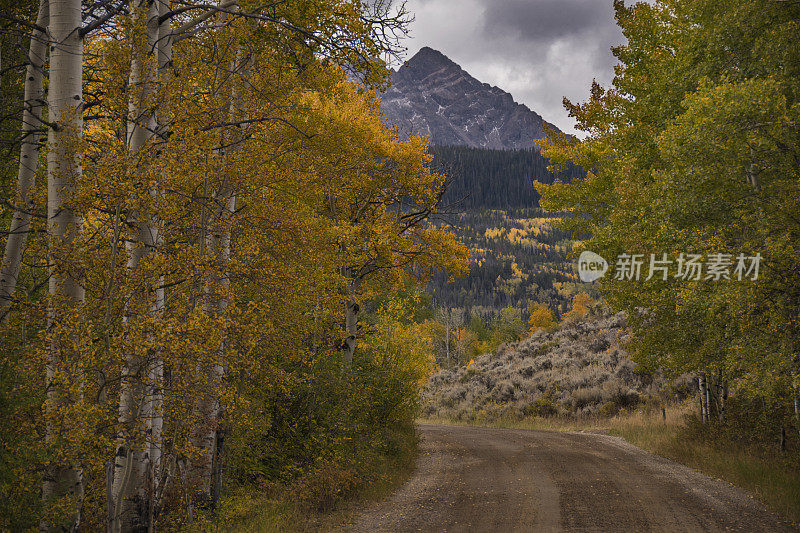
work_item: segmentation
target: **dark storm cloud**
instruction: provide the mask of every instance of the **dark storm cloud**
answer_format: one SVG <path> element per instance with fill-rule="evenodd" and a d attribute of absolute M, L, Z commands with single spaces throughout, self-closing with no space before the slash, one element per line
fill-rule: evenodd
<path fill-rule="evenodd" d="M 491 0 L 484 3 L 485 9 L 485 32 L 490 35 L 506 34 L 512 32 L 524 40 L 540 42 L 546 42 L 586 33 L 602 33 L 615 26 L 609 16 L 609 2 L 594 0 Z"/>
<path fill-rule="evenodd" d="M 615 60 L 609 49 L 623 42 L 624 38 L 614 22 L 612 0 L 408 0 L 408 8 L 417 15 L 412 27 L 412 39 L 408 40 L 409 57 L 425 45 L 442 52 L 479 80 L 495 85 L 512 94 L 516 101 L 523 103 L 566 132 L 575 133 L 573 120 L 569 118 L 561 103 L 565 95 L 573 101 L 584 101 L 593 78 L 606 87 L 611 82 Z"/>

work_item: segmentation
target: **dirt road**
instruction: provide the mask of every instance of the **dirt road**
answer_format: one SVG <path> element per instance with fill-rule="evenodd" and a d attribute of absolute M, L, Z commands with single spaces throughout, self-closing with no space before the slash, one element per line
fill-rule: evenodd
<path fill-rule="evenodd" d="M 639 532 L 648 531 L 799 531 L 782 522 L 742 491 L 673 462 L 647 453 L 615 437 L 594 434 L 422 425 L 422 448 L 416 471 L 408 481 L 388 499 L 361 513 L 345 530 L 359 532 L 462 531 L 466 532 L 555 531 Z"/>

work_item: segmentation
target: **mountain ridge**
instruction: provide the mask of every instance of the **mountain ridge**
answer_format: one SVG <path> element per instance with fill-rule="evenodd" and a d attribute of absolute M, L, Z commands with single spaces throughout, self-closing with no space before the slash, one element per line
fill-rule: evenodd
<path fill-rule="evenodd" d="M 544 137 L 544 125 L 558 129 L 524 104 L 516 102 L 511 94 L 497 87 L 478 80 L 441 52 L 429 47 L 423 47 L 411 58 L 391 74 L 392 84 L 380 99 L 384 123 L 397 126 L 401 139 L 413 134 L 429 136 L 431 144 L 465 146 L 476 148 L 507 149 L 521 149 L 535 147 L 534 141 Z"/>

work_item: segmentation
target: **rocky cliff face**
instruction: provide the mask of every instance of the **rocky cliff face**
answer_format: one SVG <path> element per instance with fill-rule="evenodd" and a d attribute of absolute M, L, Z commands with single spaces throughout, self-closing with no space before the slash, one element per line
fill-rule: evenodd
<path fill-rule="evenodd" d="M 544 136 L 542 117 L 525 106 L 514 101 L 512 96 L 499 88 L 480 82 L 440 52 L 424 47 L 392 75 L 392 85 L 382 97 L 381 105 L 385 123 L 397 125 L 400 135 L 405 138 L 411 133 L 430 136 L 431 143 L 438 145 L 459 145 L 479 148 L 508 149 L 528 148 L 534 146 L 534 140 Z"/>

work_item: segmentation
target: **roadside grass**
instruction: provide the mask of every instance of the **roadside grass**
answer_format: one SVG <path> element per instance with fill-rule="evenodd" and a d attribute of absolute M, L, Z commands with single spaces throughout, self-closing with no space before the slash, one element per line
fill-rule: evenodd
<path fill-rule="evenodd" d="M 412 473 L 415 465 L 417 452 L 417 435 L 403 436 L 403 448 L 390 455 L 382 454 L 363 459 L 361 467 L 365 480 L 355 485 L 340 484 L 337 473 L 328 479 L 312 476 L 291 485 L 268 483 L 257 485 L 243 485 L 229 488 L 220 505 L 221 512 L 215 517 L 201 516 L 186 530 L 199 532 L 252 533 L 314 532 L 331 530 L 344 525 L 360 510 L 370 503 L 384 499 L 403 483 Z M 323 502 L 320 497 L 321 492 L 325 494 Z"/>
<path fill-rule="evenodd" d="M 744 489 L 749 492 L 777 514 L 800 525 L 800 471 L 797 453 L 780 453 L 776 444 L 770 449 L 752 444 L 745 444 L 734 441 L 724 434 L 709 431 L 688 414 L 689 409 L 684 406 L 681 412 L 676 410 L 674 416 L 668 416 L 666 422 L 655 416 L 647 416 L 640 413 L 611 421 L 609 433 L 621 437 L 632 444 L 645 450 L 668 458 Z"/>
<path fill-rule="evenodd" d="M 214 531 L 278 533 L 285 531 L 303 531 L 296 526 L 305 523 L 301 507 L 276 491 L 265 490 L 265 487 L 253 486 L 249 487 L 239 487 L 225 498 L 221 507 L 224 511 L 217 519 L 197 527 L 196 531 Z"/>
<path fill-rule="evenodd" d="M 473 423 L 439 418 L 428 418 L 417 421 L 423 424 L 471 425 L 506 428 L 541 430 L 599 432 L 618 436 L 644 450 L 670 459 L 737 486 L 749 492 L 777 514 L 796 524 L 800 524 L 800 467 L 797 453 L 780 453 L 775 445 L 773 451 L 761 446 L 736 442 L 724 434 L 702 427 L 693 415 L 693 402 L 666 407 L 666 418 L 659 409 L 645 409 L 632 412 L 624 412 L 610 418 L 570 418 L 480 419 Z"/>

